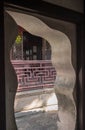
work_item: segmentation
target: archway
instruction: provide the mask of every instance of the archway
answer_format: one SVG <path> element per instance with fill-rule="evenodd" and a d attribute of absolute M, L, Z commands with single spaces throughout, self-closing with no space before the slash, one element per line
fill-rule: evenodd
<path fill-rule="evenodd" d="M 75 73 L 72 66 L 71 59 L 71 46 L 70 41 L 67 36 L 63 33 L 59 31 L 55 30 L 52 29 L 48 27 L 48 26 L 38 19 L 32 16 L 27 15 L 13 12 L 8 12 L 15 20 L 19 25 L 23 25 L 23 27 L 31 33 L 38 36 L 42 37 L 47 40 L 50 44 L 52 48 L 52 62 L 57 70 L 57 76 L 55 84 L 55 90 L 56 94 L 58 97 L 59 102 L 60 106 L 59 113 L 59 117 L 61 122 L 58 123 L 59 130 L 70 130 L 75 129 L 76 119 L 76 115 L 75 104 L 73 99 L 73 95 L 72 94 L 75 82 Z M 64 115 L 65 117 L 67 116 L 66 120 L 64 120 Z M 25 22 L 26 21 L 28 24 L 29 22 L 29 27 Z M 35 26 L 35 30 L 33 29 Z M 24 18 L 25 20 L 24 22 Z M 38 30 L 37 28 L 38 26 Z M 57 56 L 57 60 L 56 58 Z M 69 122 L 68 120 L 69 118 Z M 71 127 L 72 125 L 72 129 Z M 23 19 L 22 18 L 23 16 Z M 64 123 L 61 123 L 62 122 Z"/>

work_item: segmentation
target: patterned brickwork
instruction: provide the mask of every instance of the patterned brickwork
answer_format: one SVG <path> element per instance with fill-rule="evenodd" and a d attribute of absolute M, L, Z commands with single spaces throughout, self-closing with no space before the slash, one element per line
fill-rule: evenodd
<path fill-rule="evenodd" d="M 12 61 L 12 63 L 16 72 L 18 81 L 18 91 L 26 90 L 43 88 L 52 87 L 54 86 L 54 82 L 56 78 L 56 73 L 55 69 L 52 65 L 51 61 L 46 61 L 40 60 L 42 61 Z"/>

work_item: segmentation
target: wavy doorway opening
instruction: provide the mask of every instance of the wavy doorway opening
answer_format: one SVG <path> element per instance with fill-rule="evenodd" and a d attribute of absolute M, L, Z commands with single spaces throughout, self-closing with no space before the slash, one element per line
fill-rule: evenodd
<path fill-rule="evenodd" d="M 27 15 L 25 14 L 8 11 L 8 12 L 12 18 L 16 21 L 17 25 L 22 26 L 22 27 L 33 35 L 35 35 L 43 38 L 49 42 L 52 50 L 52 64 L 54 65 L 57 72 L 57 76 L 55 82 L 54 91 L 56 95 L 58 98 L 59 105 L 58 114 L 57 126 L 56 127 L 60 130 L 73 130 L 75 129 L 76 119 L 76 109 L 72 93 L 74 88 L 75 80 L 75 72 L 72 65 L 71 60 L 71 44 L 69 38 L 63 33 L 57 30 L 55 30 L 49 27 L 43 22 L 39 19 L 33 16 Z M 43 128 L 44 128 L 44 126 L 40 126 Z M 68 125 L 65 125 L 66 124 Z"/>

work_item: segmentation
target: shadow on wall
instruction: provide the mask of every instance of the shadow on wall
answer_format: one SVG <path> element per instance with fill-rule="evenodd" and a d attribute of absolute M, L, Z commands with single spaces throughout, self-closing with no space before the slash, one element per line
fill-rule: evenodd
<path fill-rule="evenodd" d="M 16 125 L 14 115 L 14 104 L 15 96 L 17 88 L 17 78 L 14 70 L 10 62 L 10 49 L 15 40 L 18 33 L 17 25 L 10 15 L 9 14 L 5 12 L 4 18 L 5 20 L 5 24 L 4 22 L 5 26 L 5 75 L 6 91 L 6 129 L 9 130 L 17 130 L 17 126 Z"/>

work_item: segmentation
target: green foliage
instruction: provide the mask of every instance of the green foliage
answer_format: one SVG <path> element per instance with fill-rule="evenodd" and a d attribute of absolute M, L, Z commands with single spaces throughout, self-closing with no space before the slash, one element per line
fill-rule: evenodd
<path fill-rule="evenodd" d="M 20 44 L 22 40 L 22 36 L 20 35 L 18 35 L 15 41 L 17 43 L 15 44 Z"/>

